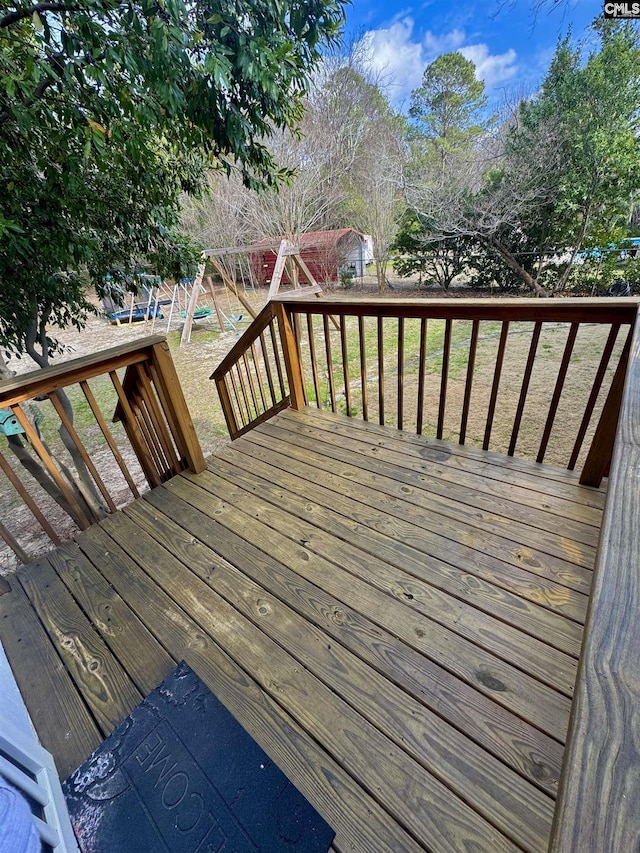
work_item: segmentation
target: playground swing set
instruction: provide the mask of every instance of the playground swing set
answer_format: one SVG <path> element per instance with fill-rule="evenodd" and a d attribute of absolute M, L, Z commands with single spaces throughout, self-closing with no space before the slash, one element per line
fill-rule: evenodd
<path fill-rule="evenodd" d="M 252 253 L 270 249 L 277 255 L 268 293 L 267 302 L 280 291 L 285 268 L 296 296 L 322 295 L 322 289 L 315 279 L 301 256 L 299 246 L 284 238 L 279 243 L 265 246 L 265 243 L 234 248 L 211 249 L 204 251 L 194 281 L 184 280 L 177 282 L 164 282 L 154 276 L 146 276 L 143 285 L 144 300 L 136 300 L 136 294 L 131 294 L 129 307 L 108 311 L 104 305 L 110 323 L 118 325 L 125 323 L 151 323 L 152 334 L 157 320 L 164 320 L 164 312 L 167 311 L 167 333 L 174 318 L 179 317 L 183 322 L 180 346 L 190 342 L 194 321 L 206 320 L 215 315 L 221 331 L 238 331 L 238 325 L 246 314 L 254 320 L 258 313 L 246 295 L 256 290 L 250 257 Z M 223 283 L 221 295 L 210 275 L 204 276 L 208 260 Z M 240 273 L 241 287 L 224 264 L 231 256 L 237 256 L 232 265 Z M 202 304 L 202 297 L 208 298 L 208 303 Z M 236 306 L 231 305 L 234 297 Z"/>

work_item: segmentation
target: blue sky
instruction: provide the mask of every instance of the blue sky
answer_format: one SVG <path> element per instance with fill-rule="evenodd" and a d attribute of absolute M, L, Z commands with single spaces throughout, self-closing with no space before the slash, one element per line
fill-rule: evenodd
<path fill-rule="evenodd" d="M 403 0 L 354 0 L 347 8 L 346 38 L 356 40 L 365 36 L 370 46 L 372 62 L 384 79 L 388 95 L 397 107 L 407 107 L 411 90 L 419 85 L 425 67 L 441 53 L 457 50 L 476 64 L 478 78 L 483 79 L 491 104 L 495 105 L 513 93 L 521 95 L 533 93 L 544 77 L 559 37 L 571 29 L 574 39 L 589 38 L 589 25 L 603 10 L 602 0 L 566 0 L 556 9 L 551 8 L 551 2 L 534 16 L 532 0 L 425 0 L 414 5 Z"/>

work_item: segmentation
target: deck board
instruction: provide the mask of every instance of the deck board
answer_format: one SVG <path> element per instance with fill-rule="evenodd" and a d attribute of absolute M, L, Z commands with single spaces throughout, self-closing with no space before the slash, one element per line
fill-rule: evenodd
<path fill-rule="evenodd" d="M 603 492 L 578 486 L 574 474 L 463 448 L 307 410 L 281 413 L 209 460 L 207 472 L 174 478 L 42 560 L 19 571 L 10 592 L 0 596 L 0 636 L 41 736 L 64 775 L 182 659 L 186 660 L 336 829 L 336 851 L 545 850 L 548 844 L 570 710 Z M 60 736 L 47 708 L 73 720 Z M 35 664 L 54 670 L 40 685 L 32 671 Z"/>
<path fill-rule="evenodd" d="M 531 574 L 509 567 L 504 570 L 507 589 L 497 583 L 495 575 L 489 582 L 429 553 L 407 544 L 407 524 L 419 525 L 420 515 L 409 505 L 395 502 L 391 513 L 389 500 L 380 500 L 377 491 L 363 489 L 358 493 L 359 501 L 351 496 L 355 489 L 333 474 L 325 471 L 323 480 L 332 485 L 331 489 L 316 484 L 317 472 L 307 465 L 305 480 L 299 476 L 304 467 L 289 462 L 287 457 L 273 449 L 273 443 L 269 450 L 247 443 L 241 448 L 226 449 L 220 456 L 234 465 L 234 480 L 246 473 L 252 473 L 305 499 L 305 503 L 297 502 L 300 511 L 305 512 L 306 501 L 313 500 L 316 507 L 325 507 L 326 529 L 338 534 L 342 531 L 350 540 L 354 532 L 348 529 L 348 521 L 362 520 L 375 523 L 375 530 L 369 529 L 368 539 L 387 547 L 391 541 L 394 560 L 389 561 L 394 566 L 399 560 L 404 571 L 500 619 L 576 657 L 579 653 L 582 630 L 579 622 L 570 621 L 552 610 L 543 608 L 539 602 L 545 598 L 539 585 L 533 585 Z M 401 542 L 383 532 L 396 530 L 398 517 L 403 520 Z M 514 595 L 509 589 L 518 574 L 521 578 L 521 596 Z M 580 620 L 586 606 L 580 596 L 574 596 L 571 603 L 580 602 L 575 614 Z M 527 591 L 531 592 L 532 601 L 523 598 Z M 420 538 L 420 534 L 414 531 L 413 539 Z M 373 552 L 380 555 L 378 548 Z"/>

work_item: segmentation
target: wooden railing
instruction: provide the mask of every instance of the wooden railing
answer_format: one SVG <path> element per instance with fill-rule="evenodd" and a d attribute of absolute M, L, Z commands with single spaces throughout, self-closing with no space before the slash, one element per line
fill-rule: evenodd
<path fill-rule="evenodd" d="M 449 440 L 582 470 L 581 482 L 597 486 L 609 468 L 637 301 L 608 299 L 428 300 L 297 300 L 283 295 L 268 305 L 214 373 L 231 436 L 237 437 L 288 404 L 295 408 L 309 405 Z M 254 343 L 269 326 L 276 363 L 285 367 L 289 392 L 265 405 L 266 385 L 260 378 Z M 276 343 L 274 320 L 277 316 L 280 342 Z"/>
<path fill-rule="evenodd" d="M 640 741 L 638 719 L 640 696 L 639 658 L 640 645 L 640 325 L 637 323 L 633 340 L 610 476 L 581 655 L 550 848 L 553 853 L 616 853 L 640 849 Z"/>
<path fill-rule="evenodd" d="M 211 376 L 215 381 L 230 436 L 236 438 L 291 404 L 298 408 L 302 400 L 301 376 L 292 360 L 295 356 L 295 342 L 288 318 L 282 306 L 273 302 L 268 302 L 249 328 L 243 334 Z"/>
<path fill-rule="evenodd" d="M 188 467 L 197 473 L 205 468 L 204 460 L 164 336 L 156 336 L 0 382 L 0 403 L 7 443 L 0 438 L 0 470 L 9 489 L 2 488 L 5 514 L 0 524 L 0 536 L 24 563 L 30 558 L 29 547 L 21 543 L 20 529 L 30 524 L 20 521 L 21 506 L 25 506 L 54 545 L 61 541 L 60 529 L 72 526 L 83 529 L 137 496 L 145 482 L 152 488 Z"/>

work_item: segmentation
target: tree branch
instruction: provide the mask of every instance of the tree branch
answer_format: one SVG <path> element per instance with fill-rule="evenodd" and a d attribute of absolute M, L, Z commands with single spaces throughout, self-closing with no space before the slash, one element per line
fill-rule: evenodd
<path fill-rule="evenodd" d="M 6 28 L 20 21 L 33 16 L 33 14 L 44 12 L 71 12 L 80 10 L 80 6 L 76 3 L 54 2 L 44 2 L 15 10 L 0 19 L 0 29 Z"/>
<path fill-rule="evenodd" d="M 33 95 L 22 105 L 26 108 L 30 107 L 43 97 L 43 96 L 46 91 L 54 82 L 53 78 L 49 77 L 45 77 L 38 85 L 34 91 Z M 8 121 L 11 116 L 11 112 L 9 110 L 0 111 L 0 126 L 7 121 Z"/>

